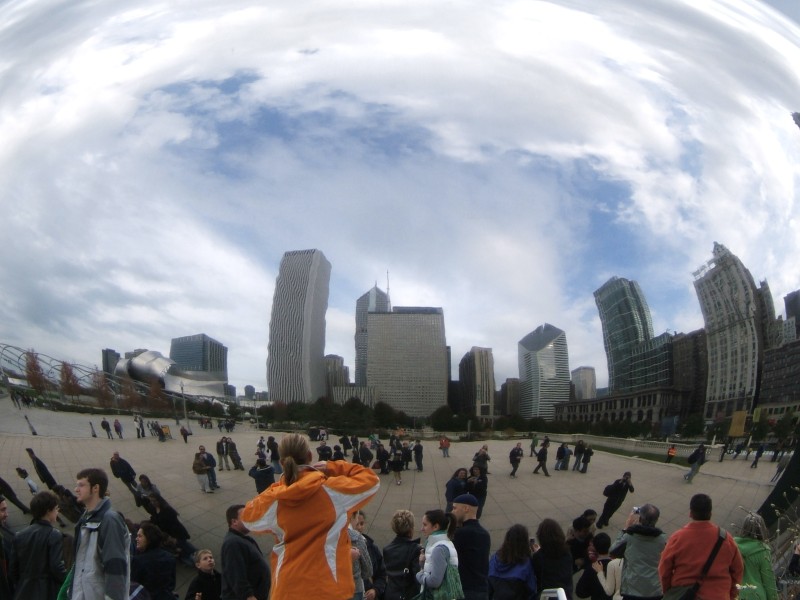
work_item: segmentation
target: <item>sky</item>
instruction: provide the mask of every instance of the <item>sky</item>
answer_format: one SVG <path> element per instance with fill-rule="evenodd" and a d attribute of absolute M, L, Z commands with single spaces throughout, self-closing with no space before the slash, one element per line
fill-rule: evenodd
<path fill-rule="evenodd" d="M 280 259 L 285 251 L 317 247 L 332 264 L 325 353 L 342 355 L 354 376 L 355 300 L 375 284 L 390 291 L 393 306 L 442 306 L 455 379 L 460 358 L 473 346 L 493 348 L 497 386 L 518 374 L 517 342 L 546 322 L 566 331 L 571 367 L 594 366 L 599 387 L 607 384 L 607 365 L 593 292 L 613 275 L 639 281 L 651 309 L 655 332 L 696 330 L 704 325 L 691 274 L 709 258 L 715 241 L 727 246 L 759 280 L 767 279 L 780 315 L 785 294 L 800 287 L 800 133 L 789 113 L 800 110 L 800 10 L 794 1 L 714 0 L 388 1 L 335 0 L 259 3 L 240 0 L 208 1 L 8 0 L 0 9 L 0 341 L 81 364 L 100 365 L 102 348 L 168 350 L 171 338 L 203 332 L 227 345 L 230 383 L 264 390 L 271 304 Z"/>

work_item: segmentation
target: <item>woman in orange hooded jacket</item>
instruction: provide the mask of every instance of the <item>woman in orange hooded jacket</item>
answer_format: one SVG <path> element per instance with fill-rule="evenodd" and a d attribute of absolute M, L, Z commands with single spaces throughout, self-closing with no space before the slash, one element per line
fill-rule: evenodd
<path fill-rule="evenodd" d="M 247 504 L 242 514 L 242 522 L 252 533 L 271 532 L 275 539 L 271 557 L 271 600 L 290 600 L 309 593 L 317 597 L 332 600 L 350 600 L 355 592 L 350 541 L 347 530 L 352 512 L 366 505 L 379 490 L 379 479 L 371 469 L 344 461 L 330 461 L 311 464 L 312 454 L 306 438 L 298 434 L 290 434 L 283 437 L 279 445 L 280 460 L 284 472 L 279 482 L 272 485 Z"/>

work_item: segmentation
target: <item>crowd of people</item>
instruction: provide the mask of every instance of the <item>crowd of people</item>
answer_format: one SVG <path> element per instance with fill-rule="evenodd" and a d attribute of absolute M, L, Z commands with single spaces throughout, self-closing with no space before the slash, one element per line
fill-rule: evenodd
<path fill-rule="evenodd" d="M 115 511 L 107 494 L 109 478 L 102 468 L 81 469 L 72 492 L 58 484 L 42 460 L 28 449 L 33 468 L 47 490 L 41 491 L 25 469 L 16 469 L 33 496 L 27 505 L 0 478 L 0 600 L 55 598 L 61 589 L 72 600 L 145 598 L 173 600 L 178 562 L 197 570 L 185 594 L 185 600 L 281 600 L 312 595 L 333 600 L 402 600 L 437 589 L 442 597 L 470 600 L 536 599 L 543 589 L 562 588 L 567 598 L 580 597 L 595 600 L 678 598 L 689 588 L 696 588 L 698 598 L 778 598 L 763 518 L 748 512 L 738 538 L 712 523 L 712 499 L 703 493 L 691 496 L 688 525 L 669 536 L 658 527 L 660 511 L 652 502 L 633 508 L 615 539 L 601 531 L 635 488 L 629 471 L 603 489 L 606 500 L 601 514 L 588 508 L 565 528 L 553 518 L 542 519 L 532 536 L 526 524 L 509 526 L 496 553 L 491 553 L 491 536 L 480 523 L 488 491 L 491 459 L 488 444 L 476 449 L 471 466 L 457 468 L 445 486 L 446 507 L 432 507 L 419 518 L 406 509 L 396 510 L 388 524 L 395 536 L 382 550 L 365 531 L 365 509 L 380 487 L 380 474 L 392 474 L 398 486 L 406 469 L 423 470 L 423 443 L 392 436 L 386 447 L 378 440 L 343 436 L 331 449 L 325 435 L 314 449 L 304 435 L 287 434 L 279 440 L 259 438 L 249 473 L 255 484 L 255 498 L 225 510 L 227 528 L 218 563 L 210 549 L 197 549 L 177 510 L 164 498 L 157 485 L 114 451 L 109 462 L 110 474 L 122 482 L 148 517 L 136 523 Z M 203 494 L 219 489 L 215 470 L 245 470 L 234 442 L 223 436 L 211 453 L 201 444 L 191 466 Z M 555 455 L 554 471 L 571 470 L 584 473 L 594 451 L 581 442 L 572 449 L 560 443 Z M 31 525 L 15 535 L 5 527 L 9 501 L 31 516 Z M 535 435 L 530 446 L 539 470 L 547 477 L 548 437 L 539 443 Z M 268 563 L 250 532 L 270 532 L 275 541 Z M 520 442 L 508 453 L 514 478 L 525 452 Z M 75 523 L 74 536 L 60 532 L 61 514 Z M 800 575 L 800 546 L 796 547 L 792 568 Z M 439 448 L 448 459 L 450 443 L 441 440 Z M 699 460 L 706 455 L 702 445 L 695 451 Z"/>

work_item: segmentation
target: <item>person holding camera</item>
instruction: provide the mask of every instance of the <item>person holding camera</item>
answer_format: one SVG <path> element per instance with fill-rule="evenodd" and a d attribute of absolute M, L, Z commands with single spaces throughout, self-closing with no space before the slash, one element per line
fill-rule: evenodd
<path fill-rule="evenodd" d="M 622 582 L 620 588 L 623 598 L 631 600 L 657 599 L 662 597 L 661 583 L 658 568 L 662 552 L 667 542 L 667 535 L 656 526 L 660 513 L 659 509 L 650 503 L 634 508 L 627 519 L 624 527 L 610 549 L 610 554 L 621 555 L 624 546 L 625 566 L 622 573 Z"/>
<path fill-rule="evenodd" d="M 634 493 L 634 488 L 631 481 L 631 472 L 626 471 L 621 478 L 616 480 L 604 488 L 603 494 L 607 498 L 601 515 L 596 525 L 597 529 L 601 529 L 608 524 L 611 517 L 620 507 L 623 504 L 628 492 Z"/>

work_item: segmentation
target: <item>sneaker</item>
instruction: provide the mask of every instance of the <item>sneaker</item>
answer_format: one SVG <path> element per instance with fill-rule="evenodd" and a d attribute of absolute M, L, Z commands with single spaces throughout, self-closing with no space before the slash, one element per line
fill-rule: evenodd
<path fill-rule="evenodd" d="M 205 494 L 206 493 L 210 494 L 214 493 L 213 490 L 206 490 Z"/>

